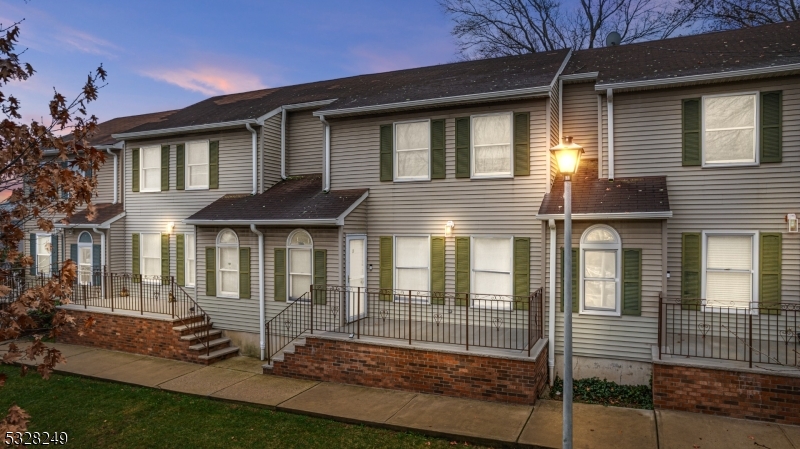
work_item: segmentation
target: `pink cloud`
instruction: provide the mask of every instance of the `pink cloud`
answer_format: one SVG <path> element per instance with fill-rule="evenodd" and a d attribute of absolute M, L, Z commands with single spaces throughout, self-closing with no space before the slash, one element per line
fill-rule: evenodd
<path fill-rule="evenodd" d="M 240 70 L 234 70 L 215 67 L 201 67 L 174 69 L 156 69 L 145 72 L 144 75 L 154 79 L 172 84 L 187 90 L 199 92 L 206 95 L 214 95 L 227 94 L 252 90 L 262 89 L 266 87 L 257 75 Z"/>

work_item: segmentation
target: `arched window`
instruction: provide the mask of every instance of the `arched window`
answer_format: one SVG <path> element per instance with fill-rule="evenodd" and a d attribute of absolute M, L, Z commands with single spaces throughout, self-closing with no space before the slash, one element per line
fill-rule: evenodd
<path fill-rule="evenodd" d="M 89 232 L 85 231 L 79 235 L 77 247 L 78 247 L 78 270 L 79 282 L 84 285 L 90 284 L 92 279 L 93 259 L 93 237 Z"/>
<path fill-rule="evenodd" d="M 239 298 L 239 241 L 235 232 L 229 229 L 225 229 L 219 232 L 216 243 L 217 255 L 217 296 Z"/>
<path fill-rule="evenodd" d="M 313 281 L 313 241 L 310 235 L 307 231 L 301 229 L 297 229 L 290 234 L 287 240 L 287 262 L 289 278 L 288 283 L 288 295 L 291 300 L 299 299 L 304 294 L 308 292 Z"/>
<path fill-rule="evenodd" d="M 580 243 L 580 291 L 581 295 L 580 312 L 589 314 L 620 316 L 621 240 L 618 233 L 608 225 L 595 225 L 588 228 L 582 235 Z"/>

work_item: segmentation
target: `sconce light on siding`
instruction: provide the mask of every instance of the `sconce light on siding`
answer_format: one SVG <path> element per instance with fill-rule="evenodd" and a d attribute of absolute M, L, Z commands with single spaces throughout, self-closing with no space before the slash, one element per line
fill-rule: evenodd
<path fill-rule="evenodd" d="M 454 226 L 454 222 L 452 221 L 448 221 L 445 226 L 445 237 L 451 237 L 452 235 Z"/>
<path fill-rule="evenodd" d="M 166 228 L 167 235 L 168 234 L 172 234 L 173 231 L 175 226 L 174 222 L 168 222 Z"/>

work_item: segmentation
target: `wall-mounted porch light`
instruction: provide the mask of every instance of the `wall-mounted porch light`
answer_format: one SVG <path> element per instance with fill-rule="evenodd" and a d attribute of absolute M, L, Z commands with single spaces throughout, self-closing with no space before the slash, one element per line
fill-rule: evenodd
<path fill-rule="evenodd" d="M 168 222 L 166 228 L 167 235 L 168 234 L 172 234 L 173 231 L 175 226 L 174 222 Z"/>
<path fill-rule="evenodd" d="M 452 221 L 448 221 L 445 226 L 445 237 L 451 237 L 452 235 L 454 226 L 454 222 Z"/>
<path fill-rule="evenodd" d="M 793 213 L 789 214 L 787 214 L 785 218 L 787 223 L 787 232 L 794 233 L 795 233 L 799 232 L 797 215 Z"/>

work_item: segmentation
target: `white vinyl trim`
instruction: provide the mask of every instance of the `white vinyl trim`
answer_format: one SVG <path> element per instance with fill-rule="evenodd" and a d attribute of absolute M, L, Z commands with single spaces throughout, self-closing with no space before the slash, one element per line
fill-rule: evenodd
<path fill-rule="evenodd" d="M 184 190 L 209 190 L 210 178 L 210 140 L 190 141 L 185 143 L 184 158 L 184 165 L 185 169 L 184 180 Z M 206 169 L 206 183 L 203 185 L 192 186 L 190 181 L 191 177 L 191 167 L 189 163 L 189 144 L 206 143 L 206 154 L 207 156 L 205 165 Z M 195 167 L 204 165 L 202 164 L 194 164 Z"/>
<path fill-rule="evenodd" d="M 432 142 L 430 140 L 431 128 L 430 119 L 423 119 L 419 120 L 408 120 L 406 121 L 394 122 L 392 127 L 393 133 L 393 182 L 431 181 L 431 168 L 432 164 L 431 157 L 431 146 Z M 427 148 L 410 149 L 398 150 L 397 139 L 397 125 L 408 124 L 411 123 L 428 123 L 428 144 Z M 428 153 L 427 176 L 421 177 L 399 177 L 398 174 L 399 163 L 398 158 L 398 152 L 411 151 L 418 151 L 420 150 L 427 150 Z"/>
<path fill-rule="evenodd" d="M 751 91 L 709 95 L 704 95 L 701 99 L 701 160 L 703 168 L 741 167 L 746 166 L 758 166 L 760 163 L 760 150 L 759 146 L 760 136 L 760 93 L 757 91 Z M 713 98 L 733 96 L 750 96 L 754 96 L 754 137 L 753 145 L 754 159 L 751 161 L 735 161 L 735 160 L 720 162 L 706 162 L 706 113 L 705 100 L 708 98 Z M 719 128 L 714 130 L 751 129 L 748 127 L 739 127 L 737 128 Z"/>
<path fill-rule="evenodd" d="M 217 289 L 216 296 L 222 298 L 239 299 L 239 293 L 238 275 L 241 268 L 238 264 L 240 241 L 237 233 L 229 228 L 224 228 L 217 234 L 216 247 L 216 267 Z M 231 270 L 223 270 L 221 263 L 221 249 L 230 249 L 232 248 L 236 250 L 237 270 L 237 274 L 236 291 L 223 291 L 222 278 L 222 271 L 233 271 Z M 231 232 L 236 238 L 236 243 L 221 243 L 219 240 L 220 236 L 226 232 Z"/>
<path fill-rule="evenodd" d="M 505 179 L 514 177 L 514 127 L 513 112 L 499 112 L 497 113 L 476 114 L 470 116 L 470 174 L 472 179 Z M 509 138 L 509 169 L 508 173 L 500 172 L 476 174 L 475 166 L 476 162 L 475 151 L 475 134 L 474 130 L 475 122 L 475 118 L 480 117 L 487 117 L 489 116 L 505 116 L 508 118 L 510 131 Z"/>
<path fill-rule="evenodd" d="M 706 299 L 707 275 L 708 270 L 707 265 L 707 244 L 709 236 L 731 235 L 746 236 L 752 236 L 751 285 L 751 295 L 750 304 L 757 303 L 759 299 L 759 255 L 760 257 L 759 237 L 760 233 L 756 230 L 738 230 L 734 231 L 726 230 L 710 230 L 706 231 L 702 231 L 701 274 L 701 298 Z M 748 310 L 742 309 L 742 311 L 726 307 L 703 306 L 703 312 L 710 312 L 749 313 L 755 315 L 759 312 L 758 307 L 753 307 Z"/>
<path fill-rule="evenodd" d="M 619 234 L 613 227 L 603 224 L 596 224 L 586 229 L 583 233 L 580 239 L 579 254 L 579 314 L 584 315 L 613 316 L 621 316 L 621 289 L 622 267 L 622 242 Z M 585 253 L 587 250 L 604 251 L 613 251 L 615 255 L 615 276 L 613 280 L 615 283 L 615 310 L 591 308 L 585 307 Z M 601 228 L 610 231 L 617 241 L 608 243 L 588 242 L 584 242 L 585 237 L 592 231 Z M 603 279 L 601 278 L 591 278 L 594 279 Z"/>
<path fill-rule="evenodd" d="M 658 212 L 643 212 L 621 213 L 598 213 L 576 214 L 572 214 L 572 220 L 608 220 L 631 219 L 664 219 L 673 217 L 672 211 L 660 211 Z M 558 220 L 564 220 L 564 214 L 539 214 L 534 218 L 541 220 L 547 220 L 551 219 Z"/>
<path fill-rule="evenodd" d="M 118 139 L 130 139 L 134 138 L 156 136 L 170 134 L 175 134 L 196 131 L 201 131 L 226 128 L 233 128 L 248 124 L 254 125 L 258 124 L 256 119 L 245 119 L 226 122 L 211 123 L 207 124 L 168 128 L 157 130 L 113 134 L 112 137 Z"/>

